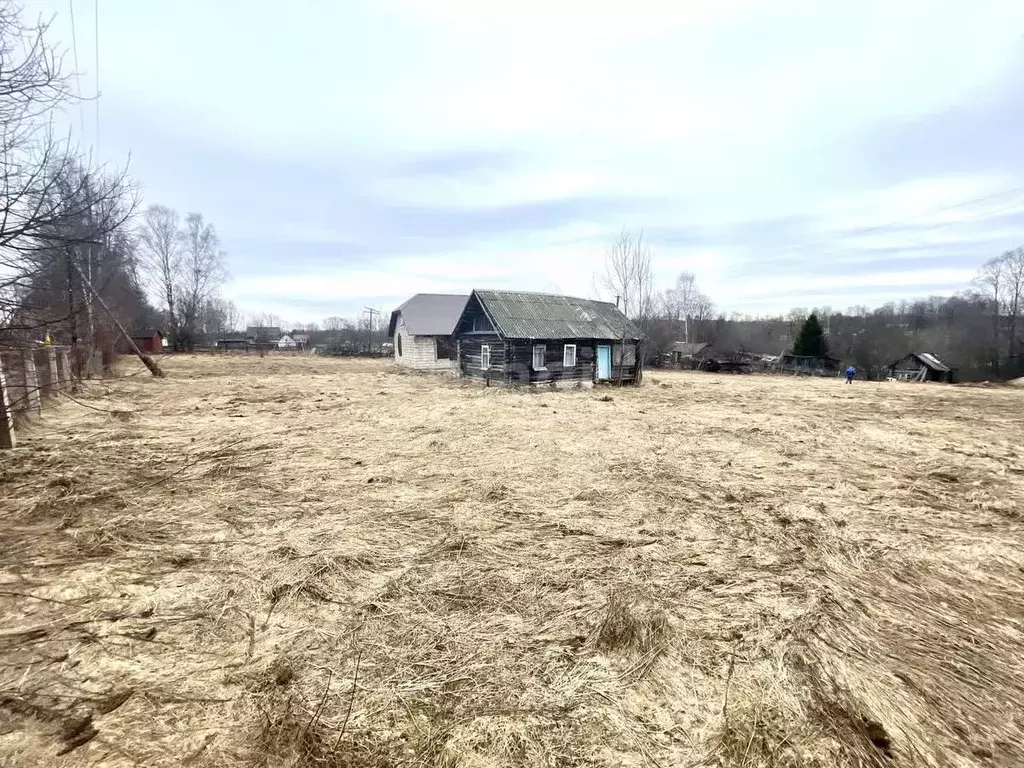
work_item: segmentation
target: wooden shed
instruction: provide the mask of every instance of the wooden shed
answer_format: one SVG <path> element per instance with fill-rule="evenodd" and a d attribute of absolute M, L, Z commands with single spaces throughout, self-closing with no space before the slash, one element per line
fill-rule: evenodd
<path fill-rule="evenodd" d="M 694 362 L 697 355 L 710 346 L 708 342 L 690 342 L 678 341 L 673 344 L 667 354 L 668 358 L 668 362 L 672 365 L 682 367 L 695 367 Z"/>
<path fill-rule="evenodd" d="M 227 351 L 247 351 L 250 347 L 250 340 L 243 334 L 231 334 L 224 337 L 217 339 L 216 344 L 217 349 Z"/>
<path fill-rule="evenodd" d="M 400 365 L 421 370 L 456 371 L 458 359 L 456 341 L 453 335 L 457 323 L 469 297 L 465 295 L 439 294 L 416 294 L 391 313 L 388 332 L 393 344 L 394 361 Z"/>
<path fill-rule="evenodd" d="M 130 336 L 132 340 L 143 354 L 161 354 L 164 350 L 163 342 L 164 336 L 161 330 L 151 329 L 146 329 L 133 332 Z M 126 352 L 131 352 L 130 348 L 126 350 L 119 349 L 119 351 Z"/>
<path fill-rule="evenodd" d="M 953 383 L 953 371 L 936 356 L 929 353 L 911 353 L 892 363 L 888 368 L 890 377 L 898 380 L 913 381 L 927 381 Z"/>
<path fill-rule="evenodd" d="M 641 333 L 613 303 L 550 294 L 476 289 L 470 296 L 456 326 L 460 373 L 467 377 L 505 383 L 591 384 L 601 381 L 637 382 L 642 371 L 638 351 Z"/>

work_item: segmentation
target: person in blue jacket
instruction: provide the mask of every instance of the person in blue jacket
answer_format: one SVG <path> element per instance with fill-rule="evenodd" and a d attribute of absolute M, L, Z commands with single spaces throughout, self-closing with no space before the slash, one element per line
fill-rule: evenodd
<path fill-rule="evenodd" d="M 845 370 L 846 378 L 846 383 L 851 384 L 855 376 L 856 371 L 855 366 L 851 365 Z"/>

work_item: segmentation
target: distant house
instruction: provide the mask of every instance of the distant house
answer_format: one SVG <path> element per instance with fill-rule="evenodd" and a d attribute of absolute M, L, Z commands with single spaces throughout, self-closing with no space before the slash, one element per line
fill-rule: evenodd
<path fill-rule="evenodd" d="M 151 329 L 147 329 L 137 331 L 131 334 L 131 339 L 143 354 L 161 354 L 164 349 L 164 335 L 161 330 Z"/>
<path fill-rule="evenodd" d="M 910 353 L 904 357 L 892 363 L 888 368 L 890 377 L 898 380 L 915 381 L 927 381 L 953 383 L 953 372 L 950 368 L 934 355 L 929 353 Z"/>
<path fill-rule="evenodd" d="M 421 370 L 456 370 L 458 358 L 456 341 L 453 337 L 454 330 L 469 297 L 465 295 L 437 294 L 415 294 L 391 313 L 388 334 L 394 346 L 393 352 L 395 362 L 400 365 Z"/>
<path fill-rule="evenodd" d="M 777 362 L 778 368 L 785 372 L 800 373 L 815 375 L 836 375 L 840 371 L 841 361 L 828 355 L 816 356 L 802 356 L 787 353 L 780 356 Z"/>
<path fill-rule="evenodd" d="M 286 334 L 276 341 L 278 349 L 287 350 L 296 350 L 297 345 L 294 339 L 290 335 Z"/>
<path fill-rule="evenodd" d="M 269 350 L 278 348 L 278 344 L 283 334 L 279 326 L 248 326 L 245 335 L 248 342 L 249 348 L 260 350 Z"/>
<path fill-rule="evenodd" d="M 456 327 L 460 372 L 467 377 L 507 383 L 538 383 L 543 382 L 591 384 L 596 381 L 638 381 L 641 369 L 636 351 L 642 334 L 613 303 L 550 294 L 504 291 L 476 290 L 469 296 Z"/>
<path fill-rule="evenodd" d="M 673 365 L 681 365 L 692 360 L 699 353 L 711 345 L 706 342 L 675 342 L 670 349 L 668 353 L 669 357 L 669 362 Z"/>

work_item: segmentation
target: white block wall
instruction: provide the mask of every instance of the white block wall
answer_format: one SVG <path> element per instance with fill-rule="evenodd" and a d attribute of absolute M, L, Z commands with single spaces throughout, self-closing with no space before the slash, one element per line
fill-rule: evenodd
<path fill-rule="evenodd" d="M 396 329 L 394 342 L 394 358 L 396 363 L 403 366 L 420 370 L 434 370 L 438 371 L 457 370 L 457 360 L 436 360 L 436 341 L 434 337 L 428 336 L 415 336 L 409 333 L 404 324 L 400 321 Z M 399 353 L 399 338 L 401 338 L 401 357 Z"/>

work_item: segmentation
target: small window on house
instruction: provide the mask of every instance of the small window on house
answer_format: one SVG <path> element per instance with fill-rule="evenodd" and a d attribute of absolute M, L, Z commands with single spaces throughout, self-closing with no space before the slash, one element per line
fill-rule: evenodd
<path fill-rule="evenodd" d="M 486 370 L 490 368 L 490 350 L 489 345 L 481 345 L 481 369 Z"/>
<path fill-rule="evenodd" d="M 576 344 L 565 344 L 563 352 L 563 368 L 573 368 L 576 364 Z"/>
<path fill-rule="evenodd" d="M 545 370 L 545 363 L 546 345 L 533 345 L 533 370 Z"/>
<path fill-rule="evenodd" d="M 400 332 L 397 336 L 397 352 L 399 357 L 401 357 L 403 353 L 402 350 L 402 336 Z"/>

